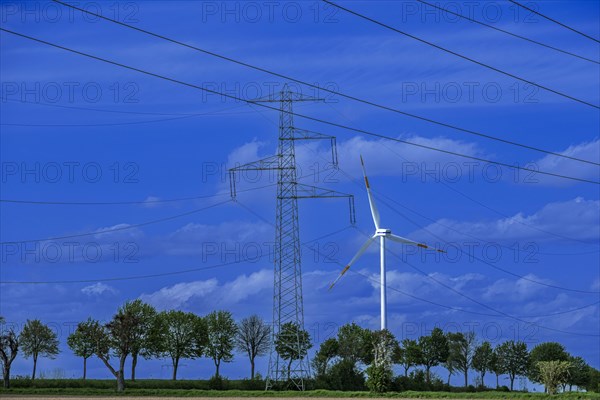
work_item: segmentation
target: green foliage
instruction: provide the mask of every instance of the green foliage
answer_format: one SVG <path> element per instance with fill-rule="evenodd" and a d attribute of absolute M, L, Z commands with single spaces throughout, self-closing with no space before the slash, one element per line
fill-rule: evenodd
<path fill-rule="evenodd" d="M 394 364 L 400 364 L 404 369 L 404 376 L 408 376 L 408 372 L 410 368 L 415 366 L 419 364 L 422 357 L 420 348 L 418 344 L 415 340 L 409 339 L 404 339 L 401 343 L 401 345 L 396 348 L 394 353 L 393 360 Z"/>
<path fill-rule="evenodd" d="M 312 362 L 317 377 L 324 376 L 328 371 L 329 365 L 332 360 L 339 354 L 339 342 L 334 338 L 329 338 L 322 343 L 319 349 L 315 355 Z M 354 367 L 355 364 L 352 361 L 346 360 Z"/>
<path fill-rule="evenodd" d="M 95 352 L 96 347 L 92 333 L 96 322 L 90 318 L 87 321 L 78 323 L 76 330 L 67 337 L 67 344 L 74 354 L 80 357 L 87 358 L 91 357 Z"/>
<path fill-rule="evenodd" d="M 45 357 L 54 358 L 59 352 L 57 335 L 46 325 L 39 320 L 28 320 L 23 329 L 19 337 L 23 355 L 27 358 L 32 357 L 36 358 L 40 355 Z"/>
<path fill-rule="evenodd" d="M 494 356 L 492 347 L 490 343 L 485 341 L 475 348 L 472 360 L 472 368 L 480 374 L 481 384 L 483 385 L 485 374 L 489 371 L 493 372 L 493 366 Z"/>
<path fill-rule="evenodd" d="M 584 386 L 585 390 L 592 392 L 600 392 L 600 371 L 590 366 L 589 368 L 588 366 L 588 377 L 587 384 Z"/>
<path fill-rule="evenodd" d="M 216 368 L 215 377 L 219 377 L 219 371 L 221 362 L 231 362 L 233 359 L 233 351 L 235 347 L 235 338 L 237 331 L 237 326 L 230 312 L 226 311 L 213 311 L 205 318 L 208 335 L 208 339 L 205 351 L 206 356 L 212 358 Z"/>
<path fill-rule="evenodd" d="M 46 325 L 39 320 L 28 320 L 27 321 L 19 337 L 20 346 L 21 346 L 23 354 L 26 358 L 33 357 L 33 366 L 32 379 L 35 379 L 37 361 L 39 356 L 46 357 L 54 359 L 59 352 L 57 335 Z"/>
<path fill-rule="evenodd" d="M 434 328 L 429 336 L 423 336 L 419 338 L 418 345 L 420 349 L 421 358 L 419 364 L 424 365 L 426 369 L 426 378 L 427 382 L 431 381 L 430 369 L 447 360 L 449 355 L 449 347 L 447 338 L 440 328 Z"/>
<path fill-rule="evenodd" d="M 86 379 L 87 372 L 87 359 L 95 353 L 96 345 L 94 337 L 94 333 L 96 328 L 97 322 L 88 317 L 88 321 L 80 322 L 74 332 L 68 336 L 67 341 L 68 346 L 74 353 L 76 355 L 83 358 L 84 362 L 83 379 Z"/>
<path fill-rule="evenodd" d="M 568 361 L 570 356 L 566 351 L 562 344 L 555 342 L 547 342 L 536 345 L 531 351 L 529 357 L 528 376 L 531 381 L 542 384 L 540 372 L 538 369 L 538 362 L 543 361 Z"/>
<path fill-rule="evenodd" d="M 541 393 L 506 392 L 492 391 L 480 392 L 476 394 L 444 391 L 405 391 L 401 393 L 385 393 L 379 394 L 366 391 L 344 391 L 312 390 L 300 393 L 296 391 L 265 391 L 264 387 L 259 390 L 242 390 L 238 388 L 242 381 L 228 381 L 230 389 L 224 391 L 208 390 L 206 386 L 207 381 L 189 381 L 140 380 L 129 385 L 128 396 L 143 397 L 180 397 L 201 398 L 214 397 L 237 398 L 261 397 L 266 398 L 297 398 L 301 397 L 314 398 L 392 398 L 403 399 L 414 398 L 461 399 L 534 399 L 546 399 L 550 398 Z M 87 388 L 70 388 L 58 385 L 54 389 L 42 388 L 18 388 L 10 390 L 0 390 L 2 396 L 28 395 L 60 397 L 67 396 L 102 396 L 107 397 L 120 396 L 110 386 L 112 382 L 102 381 L 105 388 L 101 389 Z M 561 393 L 551 398 L 563 400 L 598 400 L 600 395 L 591 393 Z M 204 389 L 199 389 L 197 383 L 199 382 L 204 385 Z M 186 384 L 179 387 L 170 384 Z M 60 383 L 68 382 L 74 380 L 65 380 Z"/>
<path fill-rule="evenodd" d="M 527 349 L 526 344 L 520 341 L 516 342 L 511 340 L 503 343 L 497 347 L 498 364 L 499 363 L 498 369 L 509 375 L 510 383 L 510 390 L 512 391 L 514 387 L 514 381 L 517 376 L 525 376 L 528 371 L 528 367 L 529 355 Z"/>
<path fill-rule="evenodd" d="M 449 344 L 449 351 L 448 362 L 450 362 L 455 370 L 462 372 L 464 376 L 464 386 L 468 387 L 468 372 L 472 365 L 472 361 L 475 349 L 476 342 L 475 341 L 475 334 L 472 330 L 464 334 L 462 333 L 449 334 L 448 340 Z"/>
<path fill-rule="evenodd" d="M 372 332 L 369 330 L 361 327 L 354 323 L 342 325 L 338 331 L 338 354 L 342 359 L 349 360 L 355 364 L 358 362 L 362 362 L 364 364 L 371 364 L 373 355 L 372 346 Z"/>
<path fill-rule="evenodd" d="M 206 333 L 205 327 L 201 318 L 192 313 L 188 313 L 180 311 L 171 310 L 162 312 L 157 315 L 154 327 L 155 331 L 149 347 L 153 354 L 159 357 L 167 357 L 171 359 L 173 368 L 173 374 L 172 379 L 176 381 L 179 362 L 183 358 L 188 358 L 192 359 L 202 354 L 207 340 L 202 340 L 200 345 L 197 339 L 201 336 L 201 333 Z M 204 334 L 204 339 L 208 336 Z"/>
<path fill-rule="evenodd" d="M 312 346 L 310 336 L 306 330 L 302 330 L 296 323 L 289 322 L 282 325 L 275 342 L 275 349 L 282 359 L 287 360 L 297 360 L 306 356 L 308 351 Z"/>
<path fill-rule="evenodd" d="M 568 379 L 566 383 L 571 386 L 576 386 L 580 388 L 585 388 L 588 384 L 590 377 L 589 371 L 590 367 L 589 366 L 582 357 L 569 357 L 570 366 Z"/>
<path fill-rule="evenodd" d="M 385 365 L 381 364 L 378 365 L 374 363 L 375 364 L 370 365 L 366 370 L 367 377 L 366 384 L 371 392 L 379 393 L 383 393 L 389 391 L 392 385 L 392 381 L 393 375 L 391 369 L 387 368 Z"/>
<path fill-rule="evenodd" d="M 568 361 L 537 361 L 536 368 L 538 372 L 540 381 L 544 384 L 548 394 L 553 395 L 557 393 L 559 386 L 568 382 L 569 370 L 572 364 Z"/>
<path fill-rule="evenodd" d="M 370 391 L 377 393 L 382 393 L 390 390 L 393 376 L 392 365 L 393 356 L 398 352 L 398 343 L 394 336 L 387 330 L 372 332 L 372 346 L 373 355 L 371 365 L 366 369 L 367 379 L 366 384 Z"/>
<path fill-rule="evenodd" d="M 208 386 L 210 390 L 227 390 L 228 388 L 228 380 L 223 378 L 218 375 L 214 376 L 208 380 Z"/>
<path fill-rule="evenodd" d="M 318 376 L 316 383 L 317 387 L 332 390 L 366 390 L 364 374 L 358 370 L 355 364 L 348 360 L 339 359 L 339 360 L 329 367 L 325 373 Z"/>
<path fill-rule="evenodd" d="M 160 346 L 158 331 L 158 327 L 156 319 L 157 311 L 150 305 L 145 303 L 138 299 L 131 302 L 127 302 L 123 307 L 123 311 L 131 315 L 136 321 L 135 336 L 131 346 L 132 363 L 131 374 L 131 380 L 134 381 L 138 355 L 142 355 L 145 358 L 149 358 L 155 353 L 155 349 Z"/>

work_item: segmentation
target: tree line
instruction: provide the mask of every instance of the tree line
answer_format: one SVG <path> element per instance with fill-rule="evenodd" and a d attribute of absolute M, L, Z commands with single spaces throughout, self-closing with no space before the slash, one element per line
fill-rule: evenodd
<path fill-rule="evenodd" d="M 463 374 L 465 387 L 469 386 L 469 371 L 476 371 L 476 386 L 483 388 L 486 373 L 495 374 L 498 389 L 500 376 L 508 375 L 512 391 L 516 377 L 526 377 L 534 382 L 544 384 L 548 392 L 553 393 L 560 387 L 564 390 L 573 386 L 597 391 L 600 372 L 588 365 L 583 358 L 571 356 L 561 344 L 553 342 L 541 343 L 529 351 L 525 343 L 511 340 L 493 346 L 487 341 L 479 342 L 473 332 L 444 332 L 438 327 L 417 340 L 407 339 L 398 341 L 390 331 L 372 331 L 353 323 L 340 327 L 336 337 L 324 340 L 312 361 L 315 384 L 320 387 L 339 390 L 362 390 L 366 387 L 377 392 L 406 389 L 421 379 L 426 388 L 441 380 L 432 374 L 432 368 L 442 366 L 448 371 L 447 388 L 452 375 Z M 255 379 L 255 359 L 267 354 L 274 339 L 274 348 L 281 358 L 288 361 L 288 379 L 292 362 L 305 357 L 312 345 L 309 333 L 293 323 L 283 324 L 277 336 L 272 339 L 270 326 L 259 316 L 253 315 L 236 322 L 229 311 L 214 311 L 203 317 L 190 312 L 172 310 L 159 312 L 153 307 L 138 299 L 124 303 L 107 323 L 90 318 L 79 323 L 67 339 L 67 346 L 83 360 L 83 380 L 87 378 L 87 360 L 94 355 L 100 359 L 116 380 L 118 392 L 125 390 L 125 363 L 131 357 L 130 379 L 135 382 L 138 359 L 165 358 L 172 360 L 172 380 L 176 380 L 180 360 L 205 357 L 213 361 L 215 369 L 214 379 L 221 379 L 220 370 L 221 365 L 232 361 L 236 350 L 247 356 L 250 366 L 250 378 Z M 0 317 L 2 328 L 0 335 L 0 359 L 2 363 L 4 388 L 10 388 L 10 368 L 19 351 L 27 358 L 33 360 L 31 380 L 35 379 L 38 357 L 55 358 L 59 353 L 57 334 L 39 320 L 28 320 L 19 334 L 12 329 L 4 329 L 4 320 Z M 404 372 L 394 378 L 393 367 L 397 366 Z"/>
<path fill-rule="evenodd" d="M 583 358 L 570 355 L 561 344 L 554 342 L 539 343 L 529 351 L 525 342 L 510 340 L 493 346 L 489 341 L 478 341 L 474 332 L 444 332 L 439 328 L 434 328 L 429 335 L 421 336 L 418 340 L 408 339 L 398 341 L 390 331 L 371 331 L 351 322 L 338 330 L 337 337 L 328 339 L 322 343 L 313 360 L 317 379 L 321 379 L 333 389 L 352 389 L 359 390 L 363 383 L 372 391 L 379 392 L 415 389 L 415 382 L 422 378 L 425 384 L 419 387 L 430 389 L 434 386 L 433 367 L 442 366 L 448 371 L 448 377 L 445 386 L 437 376 L 438 386 L 449 388 L 451 375 L 462 374 L 465 388 L 469 387 L 469 371 L 476 372 L 476 387 L 484 389 L 484 378 L 488 372 L 496 376 L 496 389 L 500 388 L 499 377 L 507 374 L 510 384 L 510 390 L 514 390 L 514 382 L 517 377 L 525 377 L 536 383 L 544 384 L 547 392 L 554 393 L 560 388 L 564 390 L 576 387 L 588 390 L 599 391 L 600 372 L 587 364 Z M 393 365 L 398 365 L 404 373 L 395 378 L 393 374 Z M 365 366 L 366 382 L 362 372 Z"/>

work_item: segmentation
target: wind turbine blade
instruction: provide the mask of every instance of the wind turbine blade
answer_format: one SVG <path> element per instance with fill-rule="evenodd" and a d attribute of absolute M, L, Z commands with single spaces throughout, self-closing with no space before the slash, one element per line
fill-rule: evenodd
<path fill-rule="evenodd" d="M 371 243 L 375 240 L 376 236 L 372 236 L 365 242 L 354 256 L 341 272 L 339 276 L 330 284 L 329 290 L 331 290 L 334 286 L 342 277 L 347 271 L 358 259 L 367 249 Z"/>
<path fill-rule="evenodd" d="M 446 253 L 446 251 L 439 249 L 434 248 L 422 243 L 420 243 L 401 237 L 393 234 L 389 234 L 385 236 L 387 237 L 386 238 L 392 239 L 391 240 L 399 243 L 412 245 L 423 248 L 427 249 L 431 249 L 434 250 L 438 252 Z"/>
<path fill-rule="evenodd" d="M 373 195 L 371 191 L 362 155 L 360 157 L 364 178 L 367 192 L 371 211 L 373 219 L 376 229 L 380 229 L 380 217 L 377 209 L 375 204 Z"/>

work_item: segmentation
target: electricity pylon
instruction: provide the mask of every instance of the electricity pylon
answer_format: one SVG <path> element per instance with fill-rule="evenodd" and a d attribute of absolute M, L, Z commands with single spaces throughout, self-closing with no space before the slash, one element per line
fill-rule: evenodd
<path fill-rule="evenodd" d="M 295 101 L 317 101 L 292 92 L 285 86 L 278 99 L 259 100 L 255 102 L 280 102 L 278 151 L 276 155 L 230 169 L 231 198 L 236 198 L 236 184 L 235 173 L 244 170 L 264 171 L 269 170 L 277 170 L 276 236 L 274 250 L 274 280 L 272 341 L 266 385 L 267 390 L 284 383 L 298 390 L 305 390 L 305 381 L 310 375 L 309 361 L 302 343 L 301 333 L 304 329 L 301 256 L 297 199 L 305 198 L 320 198 L 345 197 L 349 199 L 351 223 L 354 223 L 354 197 L 350 195 L 299 183 L 297 177 L 295 150 L 295 142 L 299 140 L 331 140 L 333 166 L 337 168 L 337 154 L 335 137 L 294 128 L 292 106 Z M 285 343 L 290 347 L 277 350 L 275 344 L 279 338 L 279 343 Z M 283 325 L 294 328 L 281 330 Z"/>

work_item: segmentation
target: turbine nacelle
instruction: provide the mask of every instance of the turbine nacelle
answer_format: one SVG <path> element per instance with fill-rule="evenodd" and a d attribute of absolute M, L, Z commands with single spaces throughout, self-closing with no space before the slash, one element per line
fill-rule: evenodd
<path fill-rule="evenodd" d="M 381 236 L 385 237 L 391 235 L 391 230 L 389 229 L 378 228 L 375 232 L 375 236 Z"/>

